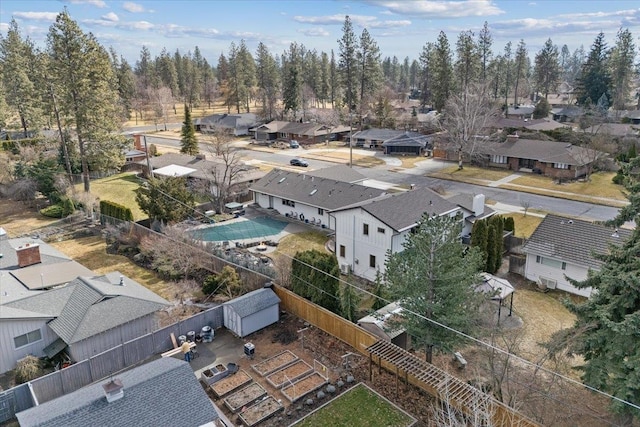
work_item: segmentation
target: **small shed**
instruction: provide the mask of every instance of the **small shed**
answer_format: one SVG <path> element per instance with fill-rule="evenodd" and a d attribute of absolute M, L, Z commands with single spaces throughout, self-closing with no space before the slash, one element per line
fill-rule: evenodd
<path fill-rule="evenodd" d="M 280 299 L 271 288 L 261 288 L 234 299 L 223 304 L 224 326 L 241 338 L 279 321 L 279 307 Z"/>

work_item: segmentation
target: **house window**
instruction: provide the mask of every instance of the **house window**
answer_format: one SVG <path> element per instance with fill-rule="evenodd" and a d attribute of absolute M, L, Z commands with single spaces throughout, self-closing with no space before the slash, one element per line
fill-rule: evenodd
<path fill-rule="evenodd" d="M 506 164 L 507 162 L 507 156 L 496 155 L 492 155 L 491 157 L 491 161 L 492 163 L 501 164 Z"/>
<path fill-rule="evenodd" d="M 30 332 L 26 334 L 14 337 L 14 344 L 16 349 L 41 340 L 42 338 L 40 328 Z"/>
<path fill-rule="evenodd" d="M 324 215 L 324 209 L 320 208 L 318 208 L 318 215 Z"/>
<path fill-rule="evenodd" d="M 345 257 L 346 249 L 344 245 L 340 245 L 339 248 L 339 253 L 340 257 Z"/>
<path fill-rule="evenodd" d="M 284 199 L 282 199 L 282 204 L 287 206 L 294 207 L 295 207 L 295 202 L 290 200 Z"/>
<path fill-rule="evenodd" d="M 539 279 L 540 283 L 548 288 L 553 289 L 555 289 L 557 285 L 557 281 L 555 280 L 539 277 Z"/>
<path fill-rule="evenodd" d="M 553 163 L 553 167 L 557 169 L 569 169 L 569 165 L 564 163 Z"/>
<path fill-rule="evenodd" d="M 557 260 L 552 259 L 543 257 L 538 255 L 537 257 L 536 255 L 536 263 L 537 263 L 554 268 L 563 269 L 561 270 L 566 270 L 566 262 L 562 262 Z"/>
<path fill-rule="evenodd" d="M 377 267 L 376 266 L 376 256 L 374 255 L 370 255 L 369 260 L 369 266 L 373 268 Z"/>
<path fill-rule="evenodd" d="M 385 229 L 382 227 L 378 227 L 377 229 L 378 233 L 382 233 L 383 234 L 385 233 Z"/>
<path fill-rule="evenodd" d="M 363 223 L 363 234 L 365 235 L 369 235 L 369 225 L 365 223 L 364 225 Z"/>

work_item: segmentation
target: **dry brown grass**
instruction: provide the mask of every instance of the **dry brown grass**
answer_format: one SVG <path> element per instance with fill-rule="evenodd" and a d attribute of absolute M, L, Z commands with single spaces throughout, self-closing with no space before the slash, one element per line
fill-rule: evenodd
<path fill-rule="evenodd" d="M 415 167 L 416 163 L 427 159 L 423 156 L 418 156 L 410 157 L 403 156 L 399 157 L 402 163 L 402 168 L 410 169 Z"/>
<path fill-rule="evenodd" d="M 611 182 L 615 174 L 612 172 L 599 172 L 591 175 L 590 181 L 580 182 L 579 181 L 562 184 L 556 184 L 554 179 L 539 175 L 524 175 L 510 182 L 512 184 L 529 186 L 538 188 L 572 193 L 587 196 L 608 198 L 623 201 L 627 200 L 621 192 L 622 187 Z"/>
<path fill-rule="evenodd" d="M 176 296 L 171 283 L 163 281 L 153 272 L 139 266 L 125 256 L 109 254 L 106 251 L 106 244 L 103 238 L 99 237 L 88 237 L 51 243 L 49 244 L 54 247 L 84 266 L 99 274 L 103 274 L 114 271 L 118 271 L 124 275 L 131 278 L 162 297 L 168 300 L 173 300 Z"/>
<path fill-rule="evenodd" d="M 309 250 L 317 250 L 321 252 L 327 252 L 325 245 L 327 241 L 327 236 L 323 233 L 312 231 L 294 234 L 290 234 L 279 241 L 277 250 L 273 254 L 274 257 L 294 257 L 297 252 Z"/>
<path fill-rule="evenodd" d="M 525 216 L 523 213 L 512 213 L 508 214 L 503 214 L 502 217 L 510 217 L 514 218 L 515 228 L 515 237 L 529 238 L 543 219 L 542 217 L 530 215 Z"/>
<path fill-rule="evenodd" d="M 29 233 L 41 228 L 61 223 L 61 220 L 47 217 L 40 214 L 37 205 L 33 203 L 26 204 L 21 202 L 17 202 L 12 200 L 2 199 L 0 202 L 0 227 L 4 228 L 10 237 L 14 237 Z M 45 207 L 43 203 L 41 207 Z"/>

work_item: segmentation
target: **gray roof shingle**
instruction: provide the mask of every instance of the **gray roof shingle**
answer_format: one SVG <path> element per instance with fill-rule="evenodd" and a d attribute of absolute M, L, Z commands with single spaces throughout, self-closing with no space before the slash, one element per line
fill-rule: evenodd
<path fill-rule="evenodd" d="M 578 146 L 563 142 L 521 139 L 514 140 L 492 145 L 488 147 L 486 153 L 500 155 L 515 158 L 530 159 L 548 163 L 562 163 L 581 166 L 593 161 L 596 156 L 590 152 L 594 151 L 589 148 Z"/>
<path fill-rule="evenodd" d="M 248 293 L 223 304 L 232 307 L 235 312 L 242 318 L 249 316 L 267 308 L 280 303 L 280 300 L 273 290 L 266 288 L 261 288 Z"/>
<path fill-rule="evenodd" d="M 593 253 L 607 254 L 610 244 L 620 245 L 631 236 L 632 231 L 625 229 L 618 229 L 617 233 L 618 237 L 614 237 L 614 229 L 603 225 L 577 219 L 572 219 L 550 214 L 543 219 L 523 248 L 524 253 L 543 256 L 589 268 L 600 269 L 603 263 L 593 257 Z"/>
<path fill-rule="evenodd" d="M 344 182 L 353 183 L 364 181 L 366 177 L 352 168 L 345 165 L 335 165 L 330 167 L 306 172 L 306 176 L 313 176 L 317 178 L 330 179 L 337 179 Z"/>
<path fill-rule="evenodd" d="M 199 383 L 188 363 L 174 358 L 162 358 L 117 375 L 124 385 L 124 397 L 111 403 L 106 402 L 102 385 L 108 382 L 104 380 L 17 414 L 18 421 L 22 427 L 74 427 L 97 426 L 140 427 L 173 426 L 200 426 L 219 418 L 214 406 Z"/>
<path fill-rule="evenodd" d="M 419 188 L 414 190 L 405 192 L 384 195 L 375 199 L 354 204 L 338 210 L 345 210 L 359 207 L 397 231 L 402 231 L 417 224 L 424 214 L 435 215 L 442 215 L 459 209 L 458 206 L 443 198 L 435 192 L 427 188 Z"/>
<path fill-rule="evenodd" d="M 351 204 L 377 197 L 385 192 L 382 190 L 330 179 L 312 177 L 299 173 L 274 169 L 250 187 L 252 191 L 278 197 L 331 211 Z"/>

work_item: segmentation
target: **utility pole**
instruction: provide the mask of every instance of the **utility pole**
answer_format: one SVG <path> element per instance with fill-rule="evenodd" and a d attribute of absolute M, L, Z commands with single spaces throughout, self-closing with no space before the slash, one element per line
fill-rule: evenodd
<path fill-rule="evenodd" d="M 150 178 L 154 178 L 153 170 L 150 164 L 149 154 L 148 149 L 147 143 L 146 134 L 143 134 L 143 136 L 145 147 L 146 161 Z"/>
<path fill-rule="evenodd" d="M 350 156 L 349 165 L 352 169 L 353 165 L 353 154 L 352 149 L 353 151 L 352 144 L 352 110 L 350 105 L 349 110 L 349 122 L 350 126 L 349 137 L 349 152 Z"/>

